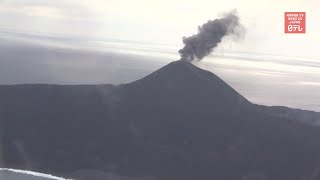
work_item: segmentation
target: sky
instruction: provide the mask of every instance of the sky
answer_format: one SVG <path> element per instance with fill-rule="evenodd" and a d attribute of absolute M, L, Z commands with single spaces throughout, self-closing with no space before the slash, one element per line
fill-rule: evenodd
<path fill-rule="evenodd" d="M 320 1 L 316 0 L 262 0 L 258 1 L 248 0 L 226 0 L 222 1 L 212 0 L 135 0 L 92 0 L 88 1 L 84 0 L 0 0 L 0 11 L 1 29 L 70 35 L 74 35 L 101 38 L 100 37 L 148 42 L 169 43 L 169 44 L 180 45 L 182 36 L 188 36 L 196 32 L 197 26 L 217 17 L 223 13 L 233 9 L 237 9 L 242 22 L 247 28 L 247 35 L 245 39 L 242 43 L 226 43 L 224 48 L 230 48 L 249 51 L 260 52 L 267 52 L 291 56 L 318 57 L 317 48 L 320 44 L 318 40 L 320 37 L 320 27 L 318 21 L 318 17 L 320 17 Z M 307 12 L 307 33 L 303 35 L 284 35 L 283 30 L 284 12 L 299 11 Z"/>
<path fill-rule="evenodd" d="M 142 77 L 171 61 L 177 60 L 180 56 L 177 52 L 182 46 L 182 37 L 191 35 L 197 32 L 197 27 L 211 19 L 219 18 L 226 12 L 236 9 L 242 23 L 246 29 L 246 35 L 242 40 L 234 41 L 230 38 L 225 38 L 213 54 L 207 57 L 196 65 L 218 75 L 250 100 L 257 103 L 271 105 L 285 105 L 293 107 L 320 111 L 319 95 L 320 87 L 320 54 L 318 50 L 320 46 L 320 0 L 226 0 L 222 1 L 208 0 L 89 0 L 0 0 L 0 84 L 43 83 L 75 84 L 80 83 L 112 83 L 116 84 L 129 82 Z M 306 34 L 284 34 L 284 12 L 291 11 L 306 12 Z"/>

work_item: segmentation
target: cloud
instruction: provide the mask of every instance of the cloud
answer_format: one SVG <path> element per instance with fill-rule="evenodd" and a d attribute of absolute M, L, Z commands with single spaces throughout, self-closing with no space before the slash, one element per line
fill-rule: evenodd
<path fill-rule="evenodd" d="M 91 6 L 84 6 L 83 4 L 70 1 L 63 1 L 59 0 L 53 1 L 37 1 L 39 0 L 21 1 L 14 0 L 12 1 L 7 1 L 1 2 L 0 7 L 0 13 L 5 13 L 7 12 L 30 16 L 46 18 L 57 18 L 71 20 L 94 20 L 94 17 L 98 16 L 94 9 L 91 8 Z"/>
<path fill-rule="evenodd" d="M 304 81 L 298 81 L 297 84 L 304 86 L 313 86 L 320 87 L 320 82 L 316 82 Z"/>

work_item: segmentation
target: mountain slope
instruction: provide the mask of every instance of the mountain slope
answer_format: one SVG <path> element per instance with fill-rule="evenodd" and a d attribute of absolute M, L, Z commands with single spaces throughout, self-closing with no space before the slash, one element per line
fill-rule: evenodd
<path fill-rule="evenodd" d="M 163 96 L 163 100 L 167 100 L 171 103 L 176 99 L 178 104 L 190 104 L 190 107 L 197 108 L 197 103 L 201 104 L 201 109 L 206 107 L 202 107 L 207 103 L 211 105 L 215 104 L 215 106 L 207 107 L 212 110 L 224 110 L 238 107 L 249 103 L 246 99 L 215 75 L 207 71 L 205 71 L 185 61 L 175 61 L 142 79 L 126 85 L 123 89 L 135 97 L 143 94 L 143 97 L 147 96 L 149 98 L 144 98 L 144 101 L 153 98 L 162 99 L 158 96 Z M 194 102 L 186 102 L 189 100 L 196 101 Z M 185 102 L 182 101 L 184 98 Z"/>
<path fill-rule="evenodd" d="M 183 60 L 171 63 L 146 77 L 131 83 L 115 86 L 110 85 L 70 86 L 46 85 L 26 85 L 0 86 L 0 121 L 3 158 L 3 166 L 22 169 L 34 170 L 66 176 L 73 176 L 74 172 L 95 169 L 102 172 L 119 174 L 130 177 L 153 177 L 153 179 L 177 180 L 212 179 L 237 180 L 262 179 L 283 180 L 320 179 L 320 145 L 317 140 L 320 136 L 319 127 L 300 122 L 300 119 L 279 115 L 276 107 L 268 107 L 252 104 L 214 74 L 200 69 Z"/>

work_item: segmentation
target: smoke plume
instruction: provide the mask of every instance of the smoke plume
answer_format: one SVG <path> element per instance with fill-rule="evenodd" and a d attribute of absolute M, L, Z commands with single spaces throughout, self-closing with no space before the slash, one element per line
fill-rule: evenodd
<path fill-rule="evenodd" d="M 245 32 L 244 27 L 240 23 L 237 14 L 236 9 L 224 15 L 221 19 L 210 20 L 206 23 L 198 27 L 198 33 L 189 37 L 183 37 L 183 42 L 185 46 L 181 49 L 179 51 L 181 58 L 181 60 L 185 60 L 190 62 L 203 60 L 203 58 L 213 52 L 215 47 L 220 43 L 225 36 L 230 35 L 235 35 L 235 37 L 241 37 Z"/>

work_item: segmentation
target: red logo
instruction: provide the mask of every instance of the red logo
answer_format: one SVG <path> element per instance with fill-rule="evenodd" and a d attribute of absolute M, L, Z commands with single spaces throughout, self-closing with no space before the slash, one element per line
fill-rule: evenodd
<path fill-rule="evenodd" d="M 285 33 L 306 33 L 306 13 L 304 12 L 285 12 Z"/>

